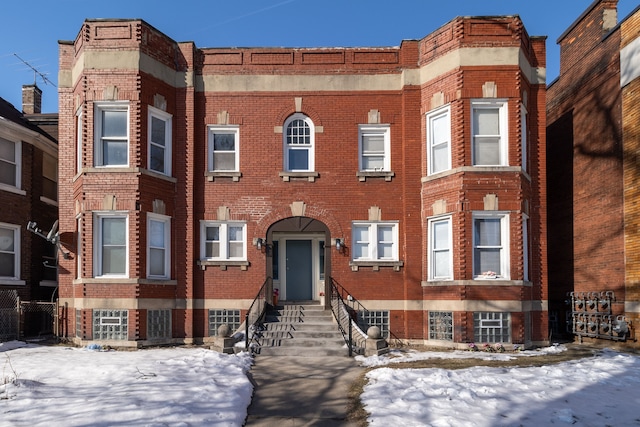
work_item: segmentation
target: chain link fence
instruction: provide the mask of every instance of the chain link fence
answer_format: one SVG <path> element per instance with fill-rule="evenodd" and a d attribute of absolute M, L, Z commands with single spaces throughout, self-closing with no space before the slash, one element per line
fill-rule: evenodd
<path fill-rule="evenodd" d="M 20 316 L 17 307 L 19 299 L 16 290 L 0 290 L 0 342 L 15 340 L 19 338 L 19 334 Z"/>
<path fill-rule="evenodd" d="M 57 302 L 20 301 L 16 290 L 0 290 L 0 342 L 15 340 L 27 337 L 39 337 L 51 335 L 57 335 Z"/>

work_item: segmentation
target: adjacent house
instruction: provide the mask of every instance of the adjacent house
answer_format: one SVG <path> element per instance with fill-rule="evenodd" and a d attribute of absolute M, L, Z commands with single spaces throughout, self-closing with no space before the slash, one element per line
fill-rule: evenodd
<path fill-rule="evenodd" d="M 638 183 L 640 179 L 637 155 L 640 143 L 640 7 L 618 22 L 617 0 L 595 0 L 557 40 L 561 48 L 560 76 L 548 86 L 547 96 L 548 192 L 550 310 L 552 329 L 561 334 L 568 332 L 581 339 L 625 341 L 633 346 L 639 337 L 640 311 L 640 216 Z"/>
<path fill-rule="evenodd" d="M 177 42 L 140 19 L 86 19 L 75 40 L 60 42 L 59 104 L 60 108 L 60 238 L 69 258 L 59 260 L 60 334 L 79 344 L 98 342 L 116 346 L 211 342 L 222 322 L 237 328 L 263 284 L 282 301 L 313 301 L 327 307 L 332 286 L 344 288 L 368 310 L 366 323 L 379 326 L 387 338 L 446 347 L 466 347 L 468 343 L 508 343 L 527 346 L 548 343 L 545 103 L 545 37 L 529 37 L 519 16 L 457 17 L 420 40 L 405 40 L 397 47 L 355 48 L 198 48 L 193 42 Z"/>
<path fill-rule="evenodd" d="M 22 112 L 0 97 L 0 334 L 0 339 L 4 337 L 15 338 L 18 331 L 15 319 L 17 297 L 26 301 L 51 300 L 57 288 L 56 265 L 57 253 L 56 246 L 27 230 L 27 224 L 32 220 L 48 232 L 58 219 L 58 200 L 57 189 L 58 175 L 57 114 L 41 114 L 41 91 L 35 84 L 22 87 L 23 101 Z M 28 334 L 40 332 L 37 325 L 30 325 L 37 329 L 31 330 L 27 324 L 22 332 Z"/>

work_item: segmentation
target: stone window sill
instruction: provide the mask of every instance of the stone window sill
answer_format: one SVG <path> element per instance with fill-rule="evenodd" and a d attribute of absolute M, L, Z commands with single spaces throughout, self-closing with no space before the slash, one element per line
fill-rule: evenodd
<path fill-rule="evenodd" d="M 359 171 L 355 174 L 361 182 L 365 182 L 367 178 L 384 178 L 385 181 L 390 182 L 395 175 L 394 171 Z"/>
<path fill-rule="evenodd" d="M 250 263 L 247 261 L 241 261 L 219 260 L 198 260 L 197 263 L 201 268 L 202 270 L 206 270 L 207 266 L 213 266 L 220 267 L 221 270 L 227 270 L 228 267 L 240 267 L 240 270 L 245 271 L 247 270 Z"/>
<path fill-rule="evenodd" d="M 293 178 L 295 179 L 300 178 L 304 178 L 310 182 L 314 182 L 316 178 L 319 178 L 319 173 L 314 171 L 304 172 L 295 172 L 283 171 L 278 174 L 282 178 L 283 182 L 289 182 Z"/>
<path fill-rule="evenodd" d="M 371 267 L 373 271 L 379 271 L 381 267 L 384 268 L 393 268 L 394 271 L 400 271 L 400 268 L 403 267 L 404 263 L 403 261 L 351 261 L 349 264 L 352 271 L 357 271 L 363 267 Z"/>
<path fill-rule="evenodd" d="M 209 182 L 213 182 L 217 178 L 230 178 L 234 182 L 238 182 L 242 176 L 242 172 L 224 171 L 210 171 L 205 173 L 206 178 Z"/>

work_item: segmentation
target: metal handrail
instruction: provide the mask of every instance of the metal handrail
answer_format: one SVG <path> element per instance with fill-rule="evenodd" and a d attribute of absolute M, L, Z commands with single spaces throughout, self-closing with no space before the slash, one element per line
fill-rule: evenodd
<path fill-rule="evenodd" d="M 331 297 L 331 309 L 340 331 L 349 349 L 349 356 L 352 357 L 354 349 L 359 353 L 363 351 L 365 347 L 366 335 L 361 329 L 357 322 L 357 311 L 352 307 L 345 303 L 342 293 L 347 291 L 343 287 L 336 282 L 332 277 L 329 276 Z M 347 300 L 351 302 L 356 301 L 352 298 Z M 362 307 L 361 303 L 359 306 Z"/>
<path fill-rule="evenodd" d="M 248 350 L 251 342 L 255 339 L 257 330 L 259 329 L 259 325 L 264 320 L 267 310 L 268 305 L 267 300 L 267 290 L 272 282 L 272 277 L 267 277 L 250 306 L 245 316 L 245 349 Z"/>

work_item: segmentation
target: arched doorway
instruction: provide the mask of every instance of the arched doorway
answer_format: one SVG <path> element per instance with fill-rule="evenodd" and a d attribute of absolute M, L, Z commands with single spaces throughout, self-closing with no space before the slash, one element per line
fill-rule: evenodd
<path fill-rule="evenodd" d="M 325 278 L 330 270 L 329 250 L 330 234 L 327 226 L 322 222 L 308 217 L 298 216 L 284 219 L 272 224 L 267 231 L 267 240 L 269 244 L 271 256 L 267 258 L 267 274 L 273 277 L 273 288 L 278 290 L 280 301 L 320 301 L 327 291 Z"/>

